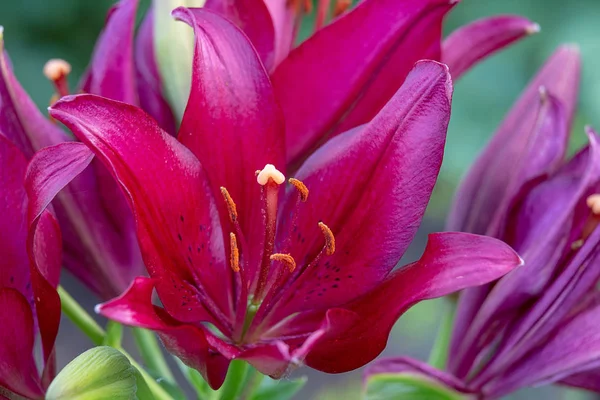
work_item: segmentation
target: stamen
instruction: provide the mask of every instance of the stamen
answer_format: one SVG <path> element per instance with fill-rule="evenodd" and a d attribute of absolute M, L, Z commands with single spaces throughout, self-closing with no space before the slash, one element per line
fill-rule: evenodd
<path fill-rule="evenodd" d="M 352 4 L 352 0 L 336 0 L 334 7 L 333 13 L 334 17 L 338 17 L 339 16 L 348 10 Z"/>
<path fill-rule="evenodd" d="M 43 69 L 43 73 L 55 86 L 57 93 L 60 97 L 65 96 L 69 94 L 69 90 L 67 78 L 71 71 L 71 65 L 64 60 L 60 59 L 50 59 L 45 65 Z"/>
<path fill-rule="evenodd" d="M 223 196 L 228 209 L 230 220 L 232 223 L 236 221 L 238 217 L 236 204 L 235 203 L 229 193 L 225 187 L 220 187 L 220 190 Z"/>
<path fill-rule="evenodd" d="M 325 246 L 326 254 L 329 255 L 333 255 L 335 251 L 335 238 L 333 233 L 329 227 L 322 222 L 317 223 L 322 231 L 322 232 L 325 237 Z"/>
<path fill-rule="evenodd" d="M 257 178 L 258 183 L 263 186 L 267 184 L 271 180 L 280 186 L 285 180 L 285 176 L 271 164 L 267 164 L 262 170 L 258 171 Z"/>
<path fill-rule="evenodd" d="M 571 250 L 577 250 L 582 247 L 586 240 L 592 233 L 600 223 L 600 194 L 593 194 L 588 196 L 586 200 L 586 205 L 590 208 L 591 214 L 588 218 L 584 225 L 582 229 L 581 238 L 575 241 L 571 245 Z"/>
<path fill-rule="evenodd" d="M 230 244 L 231 250 L 230 261 L 231 267 L 234 272 L 239 272 L 240 270 L 239 257 L 240 259 L 239 250 L 237 244 L 237 239 L 235 234 L 234 233 L 230 233 Z"/>
<path fill-rule="evenodd" d="M 286 254 L 277 253 L 270 255 L 270 260 L 277 261 L 281 262 L 287 266 L 290 272 L 294 271 L 296 267 L 296 263 L 293 257 L 289 254 Z"/>
<path fill-rule="evenodd" d="M 308 197 L 309 191 L 308 189 L 303 182 L 299 180 L 294 178 L 290 178 L 288 183 L 292 184 L 299 193 L 301 201 L 306 202 Z"/>
<path fill-rule="evenodd" d="M 307 15 L 308 14 L 312 13 L 313 7 L 313 5 L 312 0 L 304 0 L 304 11 Z"/>

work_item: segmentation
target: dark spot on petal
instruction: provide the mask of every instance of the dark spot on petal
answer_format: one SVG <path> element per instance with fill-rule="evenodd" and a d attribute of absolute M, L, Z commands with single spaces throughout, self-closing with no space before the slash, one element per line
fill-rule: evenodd
<path fill-rule="evenodd" d="M 353 278 L 353 275 L 349 274 L 351 275 L 347 275 L 348 278 Z"/>
<path fill-rule="evenodd" d="M 340 280 L 340 278 L 335 278 L 335 281 L 339 282 Z"/>
<path fill-rule="evenodd" d="M 334 284 L 333 286 L 332 284 L 332 288 L 337 288 L 340 286 L 338 284 Z"/>
<path fill-rule="evenodd" d="M 182 236 L 179 232 L 178 234 L 178 238 L 181 242 L 183 240 L 182 237 Z"/>
<path fill-rule="evenodd" d="M 188 250 L 191 254 L 192 250 L 192 246 L 190 244 L 188 247 Z"/>
<path fill-rule="evenodd" d="M 190 256 L 187 257 L 187 258 L 190 264 L 193 264 L 192 260 Z"/>
<path fill-rule="evenodd" d="M 14 276 L 11 276 L 10 278 L 10 282 L 11 284 L 14 283 Z"/>
<path fill-rule="evenodd" d="M 184 218 L 182 214 L 180 217 L 180 221 L 183 222 L 184 222 Z"/>

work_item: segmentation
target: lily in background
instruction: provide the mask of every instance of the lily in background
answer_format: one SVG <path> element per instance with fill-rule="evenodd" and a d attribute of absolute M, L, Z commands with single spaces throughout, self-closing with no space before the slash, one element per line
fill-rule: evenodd
<path fill-rule="evenodd" d="M 0 227 L 0 253 L 2 257 L 0 264 L 0 348 L 0 398 L 14 398 L 43 399 L 45 391 L 56 373 L 54 346 L 60 319 L 60 300 L 55 288 L 58 284 L 61 261 L 61 235 L 57 221 L 49 211 L 38 208 L 38 204 L 28 202 L 24 183 L 27 161 L 22 152 L 4 136 L 0 136 L 0 211 L 3 217 Z M 41 342 L 42 353 L 39 371 L 33 352 L 37 342 Z"/>
<path fill-rule="evenodd" d="M 133 218 L 122 193 L 104 166 L 95 161 L 64 189 L 53 203 L 63 234 L 64 243 L 63 262 L 66 268 L 103 299 L 109 299 L 123 292 L 134 278 L 145 271 L 136 238 Z M 111 13 L 106 26 L 96 46 L 91 65 L 80 89 L 138 105 L 138 95 L 134 86 L 133 41 L 136 1 L 124 1 Z M 36 152 L 45 147 L 73 141 L 74 138 L 42 115 L 15 77 L 5 51 L 0 52 L 0 100 L 3 110 L 0 114 L 0 134 L 14 142 L 29 160 Z M 45 66 L 44 73 L 56 85 L 55 99 L 69 94 L 68 75 L 70 71 L 69 64 L 61 60 L 51 60 Z"/>
<path fill-rule="evenodd" d="M 600 313 L 597 285 L 600 278 L 600 231 L 597 227 L 600 220 L 600 150 L 597 134 L 588 128 L 589 145 L 568 160 L 564 160 L 578 92 L 580 64 L 578 50 L 563 46 L 548 61 L 523 94 L 465 178 L 458 191 L 448 223 L 448 229 L 485 234 L 502 239 L 512 246 L 525 260 L 525 265 L 492 284 L 464 291 L 460 297 L 445 372 L 437 371 L 417 361 L 404 358 L 380 361 L 369 369 L 367 381 L 383 374 L 416 374 L 439 385 L 476 398 L 495 399 L 524 387 L 558 383 L 600 392 L 600 334 L 596 326 Z"/>
<path fill-rule="evenodd" d="M 307 159 L 284 192 L 286 160 L 284 120 L 264 65 L 245 35 L 230 22 L 209 10 L 178 8 L 173 16 L 191 26 L 196 34 L 191 96 L 176 139 L 160 128 L 155 120 L 132 105 L 92 95 L 67 96 L 50 108 L 52 117 L 68 126 L 81 142 L 48 148 L 36 161 L 46 163 L 30 179 L 36 198 L 48 199 L 89 164 L 88 146 L 118 182 L 134 212 L 138 238 L 150 278 L 138 278 L 123 296 L 99 306 L 97 312 L 119 322 L 155 330 L 167 348 L 188 365 L 200 371 L 213 388 L 221 386 L 231 359 L 244 359 L 263 373 L 278 378 L 303 361 L 313 368 L 332 373 L 354 370 L 371 360 L 383 350 L 392 325 L 404 311 L 419 301 L 494 280 L 521 264 L 520 258 L 504 243 L 488 237 L 457 233 L 433 234 L 420 261 L 393 271 L 419 226 L 440 168 L 450 110 L 452 87 L 448 67 L 433 61 L 418 62 L 399 91 L 370 123 L 335 137 Z M 162 307 L 152 304 L 153 290 L 158 294 Z"/>

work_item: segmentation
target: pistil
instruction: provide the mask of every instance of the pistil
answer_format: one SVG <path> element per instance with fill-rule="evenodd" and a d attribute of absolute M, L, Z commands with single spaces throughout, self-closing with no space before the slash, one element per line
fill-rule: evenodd
<path fill-rule="evenodd" d="M 67 61 L 60 59 L 52 59 L 47 61 L 43 69 L 43 72 L 46 78 L 50 80 L 55 86 L 56 93 L 51 101 L 55 101 L 59 98 L 70 94 L 67 78 L 71 71 L 71 65 Z"/>

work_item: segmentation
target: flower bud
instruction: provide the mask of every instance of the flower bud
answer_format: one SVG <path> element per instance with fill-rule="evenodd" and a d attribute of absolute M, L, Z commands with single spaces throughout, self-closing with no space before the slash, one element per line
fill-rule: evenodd
<path fill-rule="evenodd" d="M 202 7 L 206 0 L 162 0 L 154 2 L 154 44 L 156 59 L 167 99 L 175 113 L 176 117 L 180 121 L 185 110 L 191 86 L 191 69 L 194 51 L 194 41 L 192 29 L 184 23 L 175 21 L 171 15 L 171 11 L 179 6 L 192 7 Z"/>
<path fill-rule="evenodd" d="M 121 400 L 137 399 L 136 368 L 132 366 L 127 357 L 113 347 L 99 346 L 86 351 L 70 362 L 56 377 L 49 386 L 46 396 L 46 400 L 98 400 L 102 399 Z"/>

